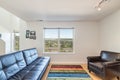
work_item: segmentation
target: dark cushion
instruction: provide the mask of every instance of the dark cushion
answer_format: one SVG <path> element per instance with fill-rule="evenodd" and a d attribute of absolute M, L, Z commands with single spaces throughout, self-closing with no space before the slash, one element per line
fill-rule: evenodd
<path fill-rule="evenodd" d="M 20 51 L 12 53 L 2 56 L 1 55 L 0 61 L 1 59 L 0 66 L 1 70 L 0 71 L 1 74 L 0 75 L 2 75 L 0 78 L 0 80 L 1 80 L 7 79 L 16 74 L 19 70 L 23 69 L 26 65 L 25 61 L 23 57 L 23 53 Z M 3 78 L 2 76 L 4 76 L 4 79 Z M 1 65 L 2 62 L 2 67 Z"/>
<path fill-rule="evenodd" d="M 100 70 L 101 72 L 103 69 L 103 62 L 93 62 L 95 63 L 91 62 L 89 64 L 95 68 Z"/>
<path fill-rule="evenodd" d="M 31 49 L 23 50 L 23 52 L 27 65 L 28 65 L 34 61 L 34 60 L 38 58 L 38 54 L 36 49 L 34 48 Z"/>
<path fill-rule="evenodd" d="M 3 65 L 4 71 L 7 77 L 8 78 L 13 75 L 19 71 L 19 68 L 17 64 L 16 65 L 16 60 L 14 55 L 10 54 L 12 55 L 7 55 L 2 57 L 1 60 L 1 61 Z"/>
<path fill-rule="evenodd" d="M 14 55 L 16 59 L 16 62 L 19 67 L 20 70 L 24 68 L 26 65 L 23 55 L 23 53 L 21 52 L 16 52 Z"/>
<path fill-rule="evenodd" d="M 38 53 L 36 48 L 32 48 L 34 49 L 30 49 L 31 55 L 33 56 L 31 56 L 33 60 L 37 59 L 38 57 Z"/>
<path fill-rule="evenodd" d="M 50 59 L 49 57 L 40 57 L 38 58 L 30 64 L 24 68 L 23 69 L 13 76 L 8 79 L 10 80 L 37 80 L 42 78 L 43 74 L 45 71 L 49 63 Z"/>
<path fill-rule="evenodd" d="M 120 61 L 120 59 L 116 59 L 116 61 Z"/>
<path fill-rule="evenodd" d="M 0 80 L 7 80 L 7 78 L 3 70 L 2 65 L 0 60 Z"/>
<path fill-rule="evenodd" d="M 117 61 L 115 60 L 120 58 L 120 53 L 107 51 L 101 51 L 101 59 L 107 61 Z"/>
<path fill-rule="evenodd" d="M 21 80 L 37 80 L 39 77 L 42 71 L 31 71 Z"/>

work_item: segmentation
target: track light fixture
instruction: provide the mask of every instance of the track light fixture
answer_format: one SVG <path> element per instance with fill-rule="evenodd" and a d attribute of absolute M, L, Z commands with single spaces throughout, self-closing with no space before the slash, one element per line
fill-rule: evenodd
<path fill-rule="evenodd" d="M 101 0 L 98 4 L 98 5 L 94 7 L 99 11 L 101 11 L 101 7 L 103 3 L 107 2 L 109 0 Z"/>

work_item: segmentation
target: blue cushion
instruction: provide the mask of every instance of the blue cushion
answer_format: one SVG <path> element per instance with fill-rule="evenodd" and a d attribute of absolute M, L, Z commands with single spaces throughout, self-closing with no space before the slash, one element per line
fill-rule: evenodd
<path fill-rule="evenodd" d="M 11 77 L 12 76 L 18 72 L 19 70 L 19 68 L 17 64 L 14 64 L 4 69 L 4 71 L 6 74 L 7 78 Z"/>
<path fill-rule="evenodd" d="M 8 67 L 14 64 L 15 62 L 16 64 L 16 60 L 14 55 L 6 55 L 2 57 L 1 60 L 1 61 L 3 65 L 3 67 Z"/>
<path fill-rule="evenodd" d="M 38 58 L 38 54 L 36 49 L 34 48 L 31 49 L 23 50 L 23 52 L 27 65 L 28 65 L 34 61 L 34 60 Z"/>
<path fill-rule="evenodd" d="M 4 79 L 3 78 L 3 77 L 0 77 L 0 80 L 9 79 L 7 78 L 9 78 L 14 75 L 26 66 L 25 59 L 24 61 L 23 53 L 21 51 L 17 51 L 19 52 L 16 52 L 8 54 L 1 56 L 0 61 L 1 59 L 0 66 L 0 75 L 4 76 L 4 78 Z"/>
<path fill-rule="evenodd" d="M 7 80 L 7 78 L 2 68 L 2 65 L 0 60 L 0 80 Z"/>
<path fill-rule="evenodd" d="M 13 55 L 15 55 L 17 65 L 18 65 L 20 70 L 24 68 L 26 65 L 23 55 L 23 53 L 21 52 L 17 52 Z"/>
<path fill-rule="evenodd" d="M 1 57 L 1 61 L 3 65 L 4 71 L 5 75 L 6 73 L 7 78 L 8 78 L 13 75 L 19 71 L 19 68 L 17 64 L 16 65 L 16 60 L 14 55 L 12 53 L 8 55 L 6 55 Z"/>

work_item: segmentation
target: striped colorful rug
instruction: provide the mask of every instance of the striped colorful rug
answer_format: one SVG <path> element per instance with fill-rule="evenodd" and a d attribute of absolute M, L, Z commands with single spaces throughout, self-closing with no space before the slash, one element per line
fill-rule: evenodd
<path fill-rule="evenodd" d="M 48 75 L 48 79 L 46 80 L 92 80 L 85 70 L 80 66 L 82 65 L 52 65 L 50 71 Z"/>

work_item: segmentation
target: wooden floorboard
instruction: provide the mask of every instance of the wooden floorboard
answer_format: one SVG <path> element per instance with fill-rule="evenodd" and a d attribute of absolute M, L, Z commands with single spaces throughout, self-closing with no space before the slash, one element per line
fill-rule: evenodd
<path fill-rule="evenodd" d="M 90 74 L 87 68 L 87 65 L 85 64 L 81 64 L 81 65 L 83 68 L 89 75 L 93 80 L 103 80 L 101 78 L 97 76 L 93 73 L 91 72 Z"/>
<path fill-rule="evenodd" d="M 52 64 L 49 64 L 46 71 L 45 72 L 45 73 L 42 78 L 42 80 L 47 80 L 47 77 L 48 75 Z"/>
<path fill-rule="evenodd" d="M 89 75 L 92 78 L 92 80 L 104 80 L 103 79 L 92 72 L 89 73 L 88 69 L 87 69 L 87 65 L 86 64 L 76 64 L 76 65 L 81 65 L 84 69 Z M 47 77 L 49 73 L 49 70 L 50 70 L 52 64 L 49 64 L 49 65 L 43 77 L 42 80 L 47 80 Z M 105 78 L 105 80 L 117 80 L 117 78 L 113 75 L 108 72 L 108 74 L 107 77 Z M 73 65 L 73 64 L 69 64 L 69 65 Z M 68 65 L 68 64 L 67 65 Z"/>

